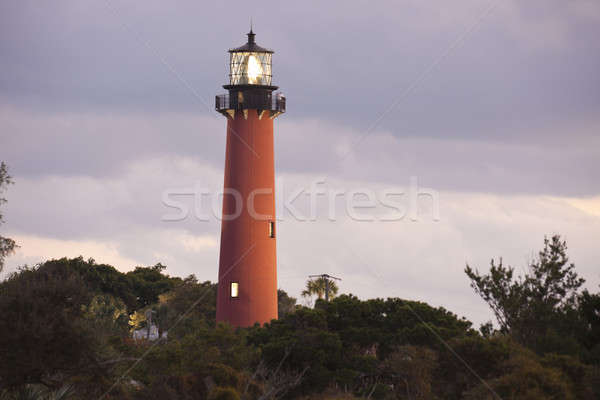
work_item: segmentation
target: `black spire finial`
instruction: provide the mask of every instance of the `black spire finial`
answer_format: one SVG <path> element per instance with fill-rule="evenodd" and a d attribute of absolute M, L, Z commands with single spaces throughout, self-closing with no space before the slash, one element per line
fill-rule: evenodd
<path fill-rule="evenodd" d="M 252 17 L 250 20 L 250 32 L 247 34 L 248 38 L 248 44 L 255 44 L 255 35 L 253 32 L 253 28 Z"/>

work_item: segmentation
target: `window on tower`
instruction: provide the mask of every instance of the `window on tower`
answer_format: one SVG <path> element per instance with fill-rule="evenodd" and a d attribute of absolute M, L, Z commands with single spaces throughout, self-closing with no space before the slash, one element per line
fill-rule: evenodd
<path fill-rule="evenodd" d="M 239 296 L 239 283 L 237 282 L 231 282 L 230 289 L 230 294 L 232 298 L 238 298 Z"/>
<path fill-rule="evenodd" d="M 275 222 L 273 221 L 269 221 L 269 237 L 271 238 L 275 238 Z"/>

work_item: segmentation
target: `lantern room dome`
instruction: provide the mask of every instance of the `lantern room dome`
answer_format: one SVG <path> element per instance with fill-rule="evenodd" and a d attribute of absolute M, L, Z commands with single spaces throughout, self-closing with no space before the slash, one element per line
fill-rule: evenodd
<path fill-rule="evenodd" d="M 229 50 L 229 84 L 224 86 L 227 89 L 232 89 L 233 87 L 248 86 L 260 87 L 272 90 L 277 89 L 272 84 L 272 50 L 258 46 L 255 41 L 255 35 L 252 29 L 247 35 L 248 39 L 247 43 L 240 47 Z"/>
<path fill-rule="evenodd" d="M 248 39 L 247 43 L 237 48 L 229 49 L 229 53 L 242 52 L 257 52 L 268 53 L 272 54 L 274 51 L 260 46 L 255 43 L 255 37 L 256 35 L 251 29 L 249 33 L 247 33 Z"/>

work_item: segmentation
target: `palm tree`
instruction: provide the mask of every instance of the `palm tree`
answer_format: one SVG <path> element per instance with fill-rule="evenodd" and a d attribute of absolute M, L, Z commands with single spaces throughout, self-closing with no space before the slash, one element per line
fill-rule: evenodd
<path fill-rule="evenodd" d="M 329 286 L 329 298 L 333 298 L 337 294 L 339 289 L 335 282 L 335 281 L 328 279 L 324 277 L 320 277 L 316 279 L 311 279 L 307 281 L 306 285 L 306 289 L 302 293 L 302 297 L 309 297 L 313 295 L 317 295 L 318 299 L 323 299 L 325 296 L 327 290 L 327 286 Z"/>

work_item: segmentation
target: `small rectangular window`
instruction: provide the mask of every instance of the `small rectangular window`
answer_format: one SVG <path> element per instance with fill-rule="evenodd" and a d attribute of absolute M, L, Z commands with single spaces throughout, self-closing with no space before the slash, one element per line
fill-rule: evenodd
<path fill-rule="evenodd" d="M 269 221 L 269 237 L 271 238 L 275 238 L 275 222 L 273 221 Z"/>
<path fill-rule="evenodd" d="M 238 298 L 239 296 L 239 283 L 237 282 L 231 282 L 230 291 L 232 299 L 233 298 Z"/>

